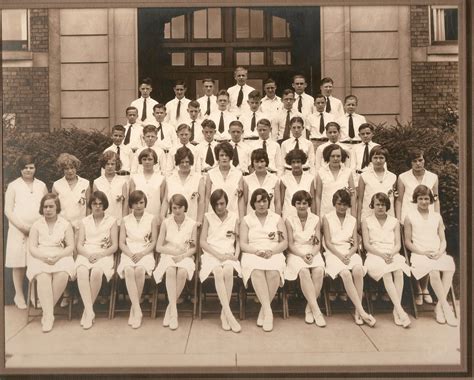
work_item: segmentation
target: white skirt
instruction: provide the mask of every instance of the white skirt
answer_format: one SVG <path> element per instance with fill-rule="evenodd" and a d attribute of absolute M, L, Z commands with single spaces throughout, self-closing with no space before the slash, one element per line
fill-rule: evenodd
<path fill-rule="evenodd" d="M 393 272 L 398 270 L 402 270 L 409 277 L 411 273 L 410 268 L 405 261 L 405 258 L 399 254 L 394 255 L 392 263 L 388 264 L 385 261 L 382 257 L 372 254 L 368 253 L 364 264 L 370 277 L 372 277 L 375 281 L 379 281 L 383 276 L 384 274 Z"/>
<path fill-rule="evenodd" d="M 290 253 L 287 257 L 286 267 L 284 273 L 286 280 L 292 281 L 297 279 L 299 273 L 302 268 L 313 268 L 318 267 L 325 268 L 325 264 L 321 254 L 317 254 L 317 255 L 313 257 L 311 264 L 307 264 L 302 257 L 295 255 Z"/>
<path fill-rule="evenodd" d="M 367 269 L 363 265 L 361 256 L 357 254 L 357 253 L 351 256 L 349 264 L 345 264 L 336 256 L 329 251 L 327 249 L 324 254 L 326 262 L 326 273 L 333 279 L 335 279 L 341 271 L 345 269 L 352 270 L 356 265 L 360 265 L 363 269 L 364 276 L 367 272 Z"/>
<path fill-rule="evenodd" d="M 12 268 L 22 268 L 26 267 L 26 259 L 28 248 L 28 237 L 26 236 L 10 222 L 9 226 L 6 246 L 6 250 L 5 267 Z"/>
<path fill-rule="evenodd" d="M 283 286 L 284 282 L 284 272 L 286 264 L 285 261 L 285 257 L 283 253 L 274 254 L 270 258 L 266 259 L 258 256 L 254 254 L 246 253 L 242 253 L 241 265 L 244 284 L 245 287 L 247 287 L 247 283 L 254 269 L 261 270 L 274 270 L 279 272 L 280 276 L 280 286 Z"/>
<path fill-rule="evenodd" d="M 155 260 L 152 253 L 148 254 L 143 257 L 135 264 L 132 259 L 123 253 L 121 253 L 120 258 L 120 262 L 117 269 L 117 273 L 120 278 L 124 278 L 124 271 L 126 267 L 143 267 L 148 275 L 151 275 L 155 266 Z"/>
<path fill-rule="evenodd" d="M 75 279 L 75 264 L 74 260 L 72 256 L 64 257 L 57 261 L 55 264 L 51 265 L 44 263 L 44 262 L 29 255 L 27 259 L 27 270 L 26 275 L 30 281 L 35 278 L 38 274 L 45 273 L 52 273 L 65 272 L 69 275 L 71 279 Z"/>
<path fill-rule="evenodd" d="M 240 261 L 236 260 L 229 260 L 221 261 L 212 255 L 208 253 L 204 252 L 201 256 L 201 267 L 199 275 L 200 281 L 204 282 L 216 267 L 222 267 L 225 265 L 231 265 L 237 273 L 239 277 L 242 277 Z"/>
<path fill-rule="evenodd" d="M 160 259 L 156 268 L 153 274 L 154 279 L 157 284 L 161 282 L 163 278 L 166 273 L 166 271 L 169 267 L 184 268 L 187 272 L 188 281 L 192 279 L 195 269 L 195 264 L 193 258 L 187 257 L 176 263 L 173 259 L 172 255 L 161 254 Z"/>
<path fill-rule="evenodd" d="M 411 271 L 413 275 L 417 280 L 423 277 L 433 270 L 442 271 L 446 271 L 455 272 L 455 265 L 454 261 L 452 257 L 446 254 L 442 255 L 438 260 L 431 259 L 426 256 L 412 253 L 410 260 L 411 262 Z"/>
<path fill-rule="evenodd" d="M 114 263 L 113 254 L 108 256 L 107 256 L 100 259 L 94 263 L 90 263 L 88 259 L 85 256 L 79 255 L 76 258 L 75 265 L 76 271 L 81 266 L 85 266 L 89 271 L 93 268 L 98 268 L 102 269 L 104 275 L 107 281 L 111 280 L 114 270 Z"/>

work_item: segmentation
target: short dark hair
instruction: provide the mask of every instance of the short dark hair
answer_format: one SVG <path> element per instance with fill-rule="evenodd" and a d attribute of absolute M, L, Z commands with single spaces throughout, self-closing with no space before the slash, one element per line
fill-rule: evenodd
<path fill-rule="evenodd" d="M 231 121 L 229 125 L 229 129 L 233 126 L 237 126 L 243 129 L 244 128 L 242 122 L 238 120 L 235 120 Z"/>
<path fill-rule="evenodd" d="M 428 195 L 430 199 L 430 204 L 434 204 L 435 200 L 434 196 L 431 190 L 425 185 L 419 185 L 414 189 L 412 197 L 412 203 L 417 203 L 417 198 L 420 196 L 424 196 Z"/>
<path fill-rule="evenodd" d="M 389 154 L 388 149 L 385 148 L 385 147 L 378 145 L 371 149 L 369 156 L 369 161 L 371 161 L 374 155 L 383 155 L 385 158 L 387 162 L 389 158 Z"/>
<path fill-rule="evenodd" d="M 341 128 L 339 124 L 337 122 L 331 121 L 326 124 L 326 125 L 325 129 L 327 132 L 330 127 L 335 127 L 338 131 L 339 133 L 341 129 Z"/>
<path fill-rule="evenodd" d="M 35 159 L 32 155 L 26 154 L 19 156 L 19 158 L 16 164 L 18 171 L 20 171 L 24 169 L 26 165 L 30 165 L 31 164 L 35 165 Z"/>
<path fill-rule="evenodd" d="M 214 147 L 214 153 L 216 158 L 220 157 L 219 156 L 220 151 L 224 151 L 224 153 L 228 156 L 231 161 L 233 157 L 233 149 L 232 145 L 228 142 L 221 142 Z"/>
<path fill-rule="evenodd" d="M 260 196 L 262 197 L 262 200 L 268 200 L 269 203 L 270 201 L 270 197 L 268 193 L 265 189 L 261 188 L 257 188 L 252 194 L 250 200 L 250 205 L 254 211 L 255 209 L 255 204 L 257 200 L 257 197 Z"/>
<path fill-rule="evenodd" d="M 183 80 L 176 80 L 174 86 L 175 88 L 177 85 L 181 85 L 185 87 L 183 88 L 186 88 L 186 82 Z"/>
<path fill-rule="evenodd" d="M 288 95 L 289 94 L 293 94 L 294 96 L 295 92 L 293 89 L 291 89 L 288 88 L 284 90 L 282 94 L 282 96 Z"/>
<path fill-rule="evenodd" d="M 215 213 L 215 208 L 217 204 L 218 201 L 222 198 L 226 199 L 225 200 L 226 206 L 228 205 L 228 197 L 226 192 L 222 189 L 217 189 L 213 191 L 210 197 L 210 204 L 212 208 L 214 211 Z"/>
<path fill-rule="evenodd" d="M 142 78 L 139 84 L 140 87 L 143 83 L 144 84 L 152 86 L 152 79 L 148 77 L 144 77 L 146 78 Z"/>
<path fill-rule="evenodd" d="M 291 205 L 294 206 L 296 205 L 296 202 L 299 202 L 306 201 L 308 204 L 310 208 L 312 204 L 312 198 L 310 194 L 306 191 L 304 190 L 300 190 L 294 193 L 291 201 Z"/>
<path fill-rule="evenodd" d="M 145 203 L 145 208 L 147 205 L 147 197 L 145 193 L 143 191 L 139 190 L 133 190 L 135 191 L 131 192 L 128 198 L 128 202 L 129 208 L 132 208 L 132 205 L 137 203 L 141 200 L 144 199 Z"/>
<path fill-rule="evenodd" d="M 137 111 L 138 114 L 138 109 L 136 107 L 132 106 L 128 106 L 126 109 L 126 116 L 128 113 L 128 111 L 133 110 Z"/>
<path fill-rule="evenodd" d="M 341 150 L 341 162 L 344 163 L 348 157 L 347 151 L 337 144 L 331 144 L 327 146 L 326 146 L 323 151 L 323 158 L 325 162 L 329 162 L 330 157 L 332 152 L 335 150 Z"/>
<path fill-rule="evenodd" d="M 94 191 L 90 197 L 87 205 L 90 210 L 92 207 L 92 203 L 97 200 L 100 200 L 104 211 L 108 208 L 109 204 L 108 199 L 105 193 L 101 191 L 97 190 L 98 191 Z"/>
<path fill-rule="evenodd" d="M 155 110 L 158 109 L 162 109 L 166 111 L 166 107 L 165 104 L 159 103 L 158 103 L 154 105 L 153 108 L 153 112 L 157 111 Z"/>
<path fill-rule="evenodd" d="M 329 83 L 334 84 L 334 82 L 332 78 L 330 77 L 325 77 L 323 78 L 322 78 L 320 82 L 320 86 L 324 85 L 325 83 Z"/>
<path fill-rule="evenodd" d="M 271 122 L 266 118 L 262 118 L 257 121 L 257 128 L 259 124 L 263 125 L 270 128 L 271 126 Z"/>
<path fill-rule="evenodd" d="M 354 99 L 356 103 L 358 103 L 358 99 L 357 96 L 353 95 L 354 94 L 350 94 L 346 96 L 345 96 L 344 100 L 344 104 L 350 99 Z"/>
<path fill-rule="evenodd" d="M 217 97 L 222 96 L 227 96 L 227 98 L 230 98 L 230 96 L 228 92 L 226 91 L 228 90 L 222 89 L 218 91 L 217 96 Z"/>
<path fill-rule="evenodd" d="M 285 157 L 285 162 L 287 165 L 291 165 L 292 160 L 300 160 L 303 165 L 307 162 L 307 158 L 308 158 L 306 154 L 303 150 L 299 149 L 294 149 L 290 151 L 289 151 Z"/>
<path fill-rule="evenodd" d="M 306 83 L 306 78 L 303 74 L 299 73 L 301 74 L 297 74 L 292 77 L 292 82 L 296 81 L 295 80 L 295 79 L 300 78 L 304 79 Z"/>
<path fill-rule="evenodd" d="M 157 130 L 156 126 L 152 125 L 153 124 L 149 124 L 143 127 L 143 135 L 144 135 L 151 132 L 157 134 Z"/>
<path fill-rule="evenodd" d="M 207 82 L 212 82 L 214 85 L 215 81 L 215 80 L 211 78 L 205 78 L 201 81 L 202 83 Z"/>
<path fill-rule="evenodd" d="M 391 204 L 390 200 L 387 194 L 382 192 L 377 192 L 379 193 L 375 193 L 372 197 L 369 206 L 369 208 L 374 209 L 374 205 L 375 201 L 376 200 L 385 204 L 386 210 L 386 211 L 390 210 Z"/>
<path fill-rule="evenodd" d="M 191 107 L 196 108 L 200 108 L 200 103 L 196 100 L 191 100 L 188 104 L 188 108 Z"/>
<path fill-rule="evenodd" d="M 317 100 L 315 99 L 322 98 L 323 98 L 326 103 L 326 98 L 323 94 L 319 93 L 317 93 L 314 97 L 315 102 Z"/>
<path fill-rule="evenodd" d="M 359 126 L 358 130 L 359 132 L 363 129 L 370 129 L 373 134 L 374 131 L 375 130 L 373 125 L 369 123 L 363 123 Z"/>
<path fill-rule="evenodd" d="M 177 150 L 174 156 L 175 161 L 175 165 L 178 166 L 181 162 L 183 159 L 188 158 L 191 166 L 194 165 L 194 156 L 192 152 L 189 148 L 183 146 L 178 149 Z"/>
<path fill-rule="evenodd" d="M 216 125 L 214 121 L 210 119 L 205 119 L 201 124 L 202 128 L 210 128 L 215 130 L 216 129 Z"/>
<path fill-rule="evenodd" d="M 106 163 L 111 159 L 115 159 L 116 161 L 116 170 L 120 170 L 121 166 L 121 161 L 119 156 L 116 152 L 109 150 L 107 150 L 100 156 L 99 161 L 101 168 L 105 168 Z"/>
<path fill-rule="evenodd" d="M 141 162 L 144 157 L 151 156 L 153 157 L 155 165 L 158 161 L 158 158 L 156 153 L 153 149 L 149 148 L 146 148 L 141 151 L 138 157 L 138 161 L 141 165 Z"/>
<path fill-rule="evenodd" d="M 424 157 L 424 151 L 421 149 L 417 148 L 413 148 L 408 150 L 407 155 L 406 162 L 409 167 L 411 167 L 411 162 L 420 157 Z"/>
<path fill-rule="evenodd" d="M 273 78 L 269 78 L 267 79 L 263 82 L 263 86 L 264 85 L 271 83 L 272 83 L 276 84 L 275 80 Z"/>
<path fill-rule="evenodd" d="M 344 189 L 339 189 L 333 194 L 332 201 L 333 206 L 335 206 L 335 205 L 338 200 L 342 203 L 349 207 L 351 207 L 351 196 L 348 190 Z"/>
<path fill-rule="evenodd" d="M 299 116 L 295 116 L 290 119 L 290 126 L 297 122 L 301 123 L 302 126 L 304 126 L 304 121 L 302 117 Z"/>
<path fill-rule="evenodd" d="M 259 91 L 257 90 L 252 90 L 248 95 L 248 99 L 257 100 L 255 99 L 259 100 L 261 99 L 261 95 Z"/>
<path fill-rule="evenodd" d="M 114 125 L 111 130 L 113 135 L 114 130 L 115 131 L 120 131 L 125 133 L 125 127 L 123 125 L 119 124 L 115 125 Z"/>
<path fill-rule="evenodd" d="M 169 204 L 170 214 L 172 210 L 172 205 L 175 204 L 178 206 L 183 207 L 185 208 L 185 212 L 187 212 L 188 208 L 188 203 L 186 199 L 182 194 L 176 193 L 170 199 Z"/>
<path fill-rule="evenodd" d="M 181 123 L 176 129 L 176 133 L 178 133 L 183 129 L 188 129 L 186 130 L 191 131 L 191 127 L 187 124 L 185 123 Z"/>
<path fill-rule="evenodd" d="M 43 211 L 44 205 L 47 200 L 54 200 L 54 202 L 56 206 L 56 214 L 59 215 L 61 211 L 61 206 L 59 198 L 56 194 L 52 193 L 46 193 L 42 198 L 40 202 L 40 206 L 39 211 L 40 215 L 44 215 Z"/>
<path fill-rule="evenodd" d="M 268 154 L 264 149 L 260 148 L 252 151 L 251 156 L 251 164 L 252 168 L 254 166 L 254 162 L 257 161 L 264 160 L 266 164 L 267 168 L 269 164 L 269 159 Z"/>

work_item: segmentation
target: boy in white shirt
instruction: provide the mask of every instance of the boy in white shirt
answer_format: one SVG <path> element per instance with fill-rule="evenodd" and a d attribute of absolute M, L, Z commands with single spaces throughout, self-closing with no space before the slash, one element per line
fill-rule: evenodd
<path fill-rule="evenodd" d="M 345 114 L 335 121 L 341 126 L 341 137 L 340 139 L 341 143 L 345 144 L 346 148 L 345 149 L 349 154 L 352 149 L 354 144 L 361 144 L 361 139 L 356 133 L 356 132 L 361 124 L 366 123 L 365 117 L 361 115 L 356 113 L 358 102 L 358 98 L 354 95 L 347 95 L 344 100 L 344 106 Z"/>
<path fill-rule="evenodd" d="M 204 78 L 202 82 L 204 92 L 203 96 L 197 99 L 200 105 L 201 113 L 201 118 L 206 118 L 213 112 L 217 110 L 217 98 L 214 94 L 214 90 L 215 82 L 212 78 Z"/>
<path fill-rule="evenodd" d="M 214 122 L 209 119 L 205 119 L 202 123 L 202 133 L 204 138 L 203 141 L 196 146 L 196 153 L 194 163 L 196 173 L 207 173 L 211 169 L 217 165 L 217 160 L 214 152 L 214 148 L 217 144 L 214 138 L 216 131 L 216 126 Z"/>
<path fill-rule="evenodd" d="M 302 114 L 293 109 L 293 105 L 295 101 L 295 95 L 293 89 L 284 89 L 282 96 L 282 100 L 283 108 L 276 114 L 271 123 L 272 127 L 272 139 L 276 141 L 280 144 L 285 140 L 290 137 L 290 121 L 292 117 L 298 116 L 303 117 Z"/>
<path fill-rule="evenodd" d="M 125 136 L 125 128 L 121 125 L 114 125 L 112 128 L 112 134 L 111 136 L 113 143 L 112 145 L 104 150 L 104 152 L 108 151 L 112 151 L 118 154 L 120 158 L 121 164 L 121 170 L 117 171 L 117 175 L 124 176 L 130 176 L 131 161 L 133 156 L 133 153 L 129 146 L 122 144 Z"/>
<path fill-rule="evenodd" d="M 339 99 L 332 96 L 333 89 L 334 83 L 331 77 L 324 77 L 320 83 L 320 87 L 321 93 L 325 96 L 326 100 L 326 107 L 325 111 L 333 115 L 335 119 L 339 118 L 339 117 L 344 115 L 343 103 Z"/>
<path fill-rule="evenodd" d="M 276 91 L 277 87 L 276 82 L 272 78 L 268 78 L 268 79 L 264 81 L 264 90 L 266 95 L 262 98 L 261 103 L 260 109 L 264 114 L 268 115 L 270 121 L 278 112 L 282 107 L 281 98 L 276 95 Z"/>
<path fill-rule="evenodd" d="M 154 166 L 154 170 L 164 175 L 165 173 L 167 162 L 167 157 L 164 151 L 156 144 L 157 138 L 157 128 L 153 125 L 148 125 L 143 128 L 143 137 L 145 145 L 137 150 L 134 155 L 131 164 L 131 174 L 139 173 L 143 172 L 143 166 L 139 162 L 138 158 L 141 152 L 146 149 L 149 148 L 155 151 L 158 159 L 156 164 Z"/>
<path fill-rule="evenodd" d="M 258 135 L 256 127 L 258 120 L 265 118 L 268 119 L 269 117 L 260 111 L 261 99 L 261 95 L 259 91 L 255 90 L 249 93 L 247 102 L 250 108 L 248 111 L 244 111 L 239 118 L 239 120 L 242 124 L 244 129 L 244 140 L 258 140 Z"/>
<path fill-rule="evenodd" d="M 186 116 L 186 111 L 188 104 L 191 101 L 185 97 L 186 89 L 187 91 L 186 83 L 181 80 L 177 80 L 174 85 L 173 90 L 175 94 L 175 98 L 166 103 L 167 116 L 165 121 L 171 124 L 176 128 L 180 124 L 181 124 Z"/>
<path fill-rule="evenodd" d="M 244 176 L 249 173 L 250 158 L 251 148 L 246 142 L 242 141 L 242 137 L 244 128 L 240 120 L 235 120 L 230 123 L 229 129 L 229 133 L 231 137 L 230 143 L 233 149 L 232 165 L 237 168 L 240 169 Z"/>
<path fill-rule="evenodd" d="M 182 123 L 187 124 L 190 128 L 190 143 L 195 146 L 196 145 L 203 140 L 202 129 L 201 125 L 204 119 L 200 117 L 201 113 L 200 104 L 197 100 L 192 100 L 188 103 L 187 110 L 187 114 L 185 118 Z"/>
<path fill-rule="evenodd" d="M 325 112 L 326 102 L 326 98 L 321 94 L 317 94 L 314 98 L 314 105 L 313 110 L 314 112 L 307 117 L 306 126 L 310 133 L 310 139 L 314 146 L 315 151 L 318 146 L 325 142 L 329 141 L 328 140 L 325 127 L 329 122 L 334 121 L 334 115 Z"/>
<path fill-rule="evenodd" d="M 293 76 L 293 81 L 292 86 L 295 91 L 295 101 L 293 105 L 293 109 L 303 115 L 304 119 L 305 118 L 312 113 L 314 98 L 304 92 L 307 86 L 306 80 L 304 76 L 300 74 L 297 75 Z"/>
<path fill-rule="evenodd" d="M 159 147 L 160 147 L 167 153 L 171 147 L 177 140 L 175 129 L 171 124 L 165 122 L 166 114 L 166 106 L 159 103 L 153 107 L 153 115 L 155 119 L 151 124 L 157 126 L 157 134 L 158 138 L 157 143 Z"/>
<path fill-rule="evenodd" d="M 354 183 L 357 188 L 358 185 L 358 180 L 361 174 L 366 171 L 370 163 L 370 152 L 374 147 L 380 145 L 372 141 L 374 133 L 374 126 L 368 123 L 364 123 L 359 126 L 358 131 L 359 136 L 361 139 L 362 143 L 354 146 L 352 150 L 350 159 L 351 167 L 353 174 Z"/>
<path fill-rule="evenodd" d="M 304 137 L 303 132 L 305 131 L 303 118 L 298 116 L 294 116 L 290 121 L 291 134 L 292 136 L 288 139 L 282 142 L 281 147 L 281 156 L 285 157 L 291 150 L 296 149 L 302 150 L 308 157 L 306 162 L 303 166 L 303 170 L 308 171 L 308 170 L 312 173 L 314 173 L 315 156 L 314 148 L 311 142 Z M 291 170 L 291 165 L 285 165 L 286 170 Z"/>
<path fill-rule="evenodd" d="M 283 162 L 280 145 L 277 142 L 270 138 L 271 126 L 271 122 L 267 119 L 262 119 L 257 122 L 257 131 L 259 136 L 259 140 L 252 141 L 252 150 L 259 149 L 264 149 L 267 153 L 269 160 L 269 164 L 267 170 L 271 173 L 277 174 L 280 177 L 283 173 L 284 168 L 283 166 Z"/>
<path fill-rule="evenodd" d="M 256 89 L 246 84 L 248 77 L 248 72 L 246 68 L 240 66 L 235 69 L 234 74 L 234 79 L 236 80 L 236 84 L 228 89 L 229 99 L 230 103 L 229 107 L 229 111 L 233 112 L 238 118 L 243 111 L 249 109 L 248 105 L 244 100 L 248 98 L 248 94 L 252 91 Z"/>
<path fill-rule="evenodd" d="M 333 121 L 326 124 L 326 134 L 328 138 L 328 141 L 323 143 L 316 148 L 315 157 L 315 171 L 316 173 L 324 162 L 323 157 L 323 151 L 325 147 L 331 144 L 338 144 L 342 149 L 346 149 L 340 141 L 340 128 L 339 124 Z M 345 166 L 350 167 L 350 160 L 346 158 Z"/>
<path fill-rule="evenodd" d="M 153 107 L 158 103 L 156 100 L 152 99 L 150 95 L 153 90 L 152 85 L 152 80 L 149 78 L 145 78 L 140 82 L 139 89 L 141 97 L 131 102 L 130 106 L 137 108 L 138 112 L 138 118 L 142 125 L 152 124 L 154 120 L 153 113 Z"/>
<path fill-rule="evenodd" d="M 228 110 L 229 102 L 229 95 L 226 90 L 219 90 L 217 97 L 218 110 L 212 113 L 208 118 L 214 122 L 216 126 L 216 133 L 214 137 L 217 142 L 230 141 L 230 136 L 228 132 L 229 126 L 231 122 L 238 119 L 236 115 Z"/>
<path fill-rule="evenodd" d="M 130 147 L 133 153 L 134 153 L 140 148 L 144 146 L 143 141 L 143 126 L 139 123 L 136 122 L 138 117 L 138 111 L 136 107 L 130 106 L 126 108 L 126 115 L 128 122 L 124 127 L 125 129 L 125 133 L 124 144 Z"/>

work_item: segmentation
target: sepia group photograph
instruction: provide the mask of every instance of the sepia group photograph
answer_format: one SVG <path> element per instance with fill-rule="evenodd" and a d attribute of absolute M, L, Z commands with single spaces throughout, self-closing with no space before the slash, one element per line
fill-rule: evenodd
<path fill-rule="evenodd" d="M 472 175 L 473 171 L 472 2 L 468 0 L 362 0 L 170 1 L 166 0 L 94 1 L 0 0 L 1 23 L 2 153 L 2 265 L 0 271 L 0 377 L 21 376 L 128 379 L 134 377 L 297 378 L 469 378 L 472 374 Z"/>

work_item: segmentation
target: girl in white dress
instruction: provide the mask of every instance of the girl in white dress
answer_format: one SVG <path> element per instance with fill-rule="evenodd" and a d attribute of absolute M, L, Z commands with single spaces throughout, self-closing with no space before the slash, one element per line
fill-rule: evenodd
<path fill-rule="evenodd" d="M 9 221 L 6 249 L 5 267 L 12 268 L 13 282 L 15 291 L 14 302 L 19 309 L 26 309 L 26 305 L 23 290 L 23 286 L 26 270 L 26 261 L 28 246 L 28 238 L 32 224 L 40 217 L 39 211 L 41 198 L 47 193 L 46 185 L 41 181 L 34 177 L 36 169 L 33 157 L 30 155 L 23 155 L 18 159 L 17 166 L 21 176 L 10 183 L 7 188 L 5 195 L 5 215 Z"/>
<path fill-rule="evenodd" d="M 197 226 L 195 221 L 188 217 L 186 213 L 188 206 L 186 198 L 182 195 L 176 194 L 171 197 L 170 201 L 171 215 L 163 221 L 156 246 L 156 250 L 160 253 L 160 257 L 159 262 L 153 274 L 157 284 L 161 282 L 165 274 L 166 276 L 166 287 L 169 304 L 166 310 L 163 322 L 163 326 L 168 327 L 172 330 L 176 330 L 178 325 L 177 300 L 185 287 L 186 279 L 191 280 L 195 270 L 194 256 L 196 252 Z"/>
<path fill-rule="evenodd" d="M 138 161 L 143 166 L 143 171 L 132 175 L 130 181 L 129 189 L 130 193 L 136 190 L 140 190 L 144 192 L 147 198 L 147 205 L 145 211 L 153 215 L 159 220 L 160 216 L 162 198 L 164 199 L 166 184 L 163 175 L 153 169 L 158 160 L 157 153 L 152 149 L 148 148 L 141 151 L 138 157 Z"/>
<path fill-rule="evenodd" d="M 290 280 L 295 280 L 299 276 L 301 288 L 308 303 L 305 312 L 305 323 L 314 323 L 320 327 L 327 326 L 317 302 L 323 283 L 325 265 L 320 252 L 320 225 L 318 216 L 308 211 L 312 203 L 312 199 L 309 193 L 303 190 L 299 190 L 293 195 L 292 204 L 297 209 L 297 214 L 287 218 L 285 222 L 288 234 L 289 253 L 287 257 L 287 262 L 285 272 L 285 279 Z"/>
<path fill-rule="evenodd" d="M 204 204 L 205 210 L 208 211 L 210 195 L 213 191 L 220 188 L 224 190 L 227 194 L 229 199 L 228 210 L 239 214 L 239 217 L 243 217 L 245 208 L 243 202 L 242 193 L 243 195 L 243 185 L 242 172 L 231 164 L 233 156 L 233 149 L 229 142 L 224 142 L 216 145 L 214 151 L 218 161 L 218 166 L 208 171 L 208 176 L 206 182 L 206 196 Z"/>
<path fill-rule="evenodd" d="M 433 192 L 435 201 L 429 206 L 431 211 L 440 213 L 440 205 L 438 197 L 438 175 L 425 169 L 425 165 L 424 152 L 420 149 L 413 149 L 408 151 L 407 164 L 411 169 L 399 175 L 397 183 L 398 192 L 399 196 L 396 200 L 396 215 L 402 225 L 407 214 L 417 208 L 416 204 L 412 202 L 413 191 L 419 185 L 425 185 Z M 417 281 L 416 304 L 421 305 L 425 302 L 429 304 L 434 303 L 428 289 L 429 277 L 426 276 Z"/>
<path fill-rule="evenodd" d="M 291 172 L 286 171 L 281 178 L 281 186 L 282 212 L 283 219 L 296 215 L 296 208 L 292 204 L 292 198 L 294 193 L 300 190 L 304 190 L 310 193 L 311 197 L 313 198 L 315 194 L 314 183 L 314 176 L 308 171 L 303 171 L 303 165 L 305 165 L 307 160 L 307 155 L 301 150 L 297 149 L 293 149 L 286 155 L 285 160 L 286 164 L 291 166 Z"/>
<path fill-rule="evenodd" d="M 373 195 L 369 207 L 373 210 L 373 214 L 362 220 L 362 234 L 364 247 L 368 253 L 364 264 L 369 274 L 376 282 L 382 278 L 386 290 L 394 306 L 393 313 L 395 324 L 405 327 L 408 327 L 411 322 L 407 314 L 403 309 L 401 303 L 404 281 L 403 273 L 410 277 L 410 270 L 403 257 L 399 253 L 401 248 L 400 229 L 399 223 L 397 219 L 386 212 L 390 209 L 390 200 L 387 194 L 383 192 L 379 192 Z"/>
<path fill-rule="evenodd" d="M 243 195 L 244 205 L 246 205 L 246 214 L 253 212 L 253 211 L 250 205 L 250 195 L 258 188 L 264 188 L 269 194 L 271 199 L 270 202 L 270 209 L 276 213 L 281 214 L 280 182 L 276 174 L 268 172 L 269 158 L 267 152 L 263 149 L 257 149 L 252 151 L 251 156 L 251 165 L 254 170 L 252 174 L 243 177 L 244 180 L 243 185 Z"/>
<path fill-rule="evenodd" d="M 127 289 L 131 303 L 130 317 L 128 323 L 134 329 L 141 327 L 142 313 L 140 305 L 140 300 L 143 290 L 145 278 L 145 274 L 151 275 L 155 266 L 155 261 L 153 253 L 157 238 L 158 230 L 157 218 L 145 211 L 147 204 L 147 199 L 145 194 L 139 190 L 135 190 L 130 195 L 128 201 L 132 212 L 123 218 L 123 223 L 121 224 L 119 246 L 122 252 L 117 270 L 118 275 L 125 280 Z"/>
<path fill-rule="evenodd" d="M 201 226 L 204 210 L 205 183 L 201 174 L 191 169 L 194 164 L 194 156 L 190 149 L 186 147 L 181 147 L 176 152 L 174 157 L 176 165 L 178 169 L 173 171 L 166 179 L 166 183 L 165 194 L 163 198 L 162 213 L 163 221 L 169 213 L 169 201 L 174 194 L 182 194 L 186 199 L 188 203 L 188 207 L 187 216 L 194 220 Z"/>
<path fill-rule="evenodd" d="M 128 214 L 128 201 L 127 196 L 128 192 L 127 185 L 127 176 L 119 176 L 116 171 L 120 170 L 120 160 L 118 154 L 112 151 L 106 151 L 101 155 L 100 162 L 101 166 L 104 170 L 104 174 L 93 181 L 93 192 L 99 190 L 105 193 L 109 202 L 109 206 L 106 211 L 106 214 L 112 216 L 116 219 L 118 225 L 120 226 L 122 218 L 123 217 Z"/>
<path fill-rule="evenodd" d="M 366 171 L 363 172 L 359 178 L 357 193 L 357 217 L 359 227 L 362 221 L 369 216 L 373 215 L 374 211 L 370 206 L 374 194 L 381 192 L 387 194 L 390 204 L 394 205 L 394 198 L 397 178 L 395 174 L 389 171 L 385 168 L 388 157 L 388 151 L 386 148 L 379 146 L 375 146 L 370 152 L 369 159 L 371 164 L 369 166 Z M 394 209 L 389 207 L 387 211 L 389 215 L 394 216 Z"/>
<path fill-rule="evenodd" d="M 233 315 L 229 305 L 232 293 L 233 285 L 233 275 L 234 269 L 241 277 L 241 271 L 239 259 L 240 250 L 238 240 L 236 239 L 238 232 L 238 217 L 236 213 L 228 212 L 227 207 L 228 197 L 224 190 L 218 189 L 211 194 L 210 203 L 213 210 L 205 214 L 203 226 L 200 239 L 200 245 L 203 251 L 201 258 L 200 281 L 204 282 L 211 272 L 214 274 L 215 285 L 222 307 L 221 316 L 222 328 L 227 331 L 240 332 L 242 328 Z"/>
<path fill-rule="evenodd" d="M 321 218 L 328 213 L 334 211 L 334 206 L 332 202 L 333 195 L 338 189 L 347 188 L 350 190 L 351 198 L 351 214 L 356 216 L 356 203 L 353 178 L 352 177 L 350 168 L 346 167 L 344 164 L 348 157 L 346 151 L 336 144 L 329 144 L 323 151 L 323 157 L 327 165 L 322 165 L 316 176 L 315 195 L 315 212 Z"/>
<path fill-rule="evenodd" d="M 36 278 L 37 284 L 38 297 L 43 311 L 43 316 L 41 320 L 43 332 L 49 332 L 53 328 L 54 320 L 54 307 L 63 293 L 67 285 L 69 277 L 75 277 L 75 266 L 73 257 L 74 237 L 71 224 L 59 215 L 61 208 L 58 197 L 54 194 L 48 192 L 41 200 L 39 212 L 43 217 L 34 222 L 30 231 L 27 275 L 30 281 Z"/>
<path fill-rule="evenodd" d="M 351 195 L 346 189 L 340 189 L 335 192 L 332 199 L 335 210 L 326 214 L 323 218 L 323 231 L 326 250 L 324 254 L 326 261 L 326 272 L 334 279 L 339 275 L 342 279 L 345 289 L 355 308 L 355 312 L 354 319 L 356 324 L 361 325 L 365 322 L 372 328 L 376 322 L 375 318 L 364 310 L 361 302 L 363 289 L 363 278 L 366 272 L 363 266 L 361 256 L 357 253 L 358 245 L 358 236 L 357 231 L 356 218 L 346 212 L 351 206 Z"/>
<path fill-rule="evenodd" d="M 418 185 L 413 192 L 413 202 L 416 202 L 417 208 L 409 212 L 405 219 L 404 230 L 405 242 L 406 246 L 411 252 L 411 270 L 414 277 L 419 279 L 428 274 L 430 282 L 438 300 L 435 310 L 436 321 L 439 323 L 446 323 L 451 326 L 457 326 L 457 320 L 447 300 L 447 296 L 450 290 L 455 270 L 455 264 L 453 258 L 446 253 L 446 244 L 444 223 L 440 214 L 431 210 L 430 207 L 435 201 L 433 194 L 427 186 L 423 185 Z"/>
<path fill-rule="evenodd" d="M 118 227 L 116 223 L 115 218 L 109 215 L 105 215 L 105 211 L 108 207 L 108 201 L 106 195 L 100 191 L 96 191 L 91 196 L 88 203 L 88 207 L 93 213 L 82 219 L 79 228 L 77 244 L 77 249 L 78 255 L 75 262 L 78 286 L 84 306 L 84 311 L 81 320 L 81 325 L 85 329 L 91 328 L 95 317 L 93 306 L 101 287 L 103 275 L 109 282 L 114 272 L 114 254 L 118 248 Z"/>
<path fill-rule="evenodd" d="M 288 246 L 287 233 L 284 222 L 280 216 L 269 209 L 270 198 L 265 189 L 257 189 L 252 194 L 250 204 L 255 211 L 245 216 L 240 226 L 240 245 L 242 252 L 241 262 L 244 285 L 246 286 L 250 277 L 261 306 L 257 321 L 257 326 L 262 327 L 267 333 L 273 329 L 273 315 L 271 307 L 271 303 L 279 287 L 283 285 L 284 281 L 285 257 L 283 252 Z"/>

